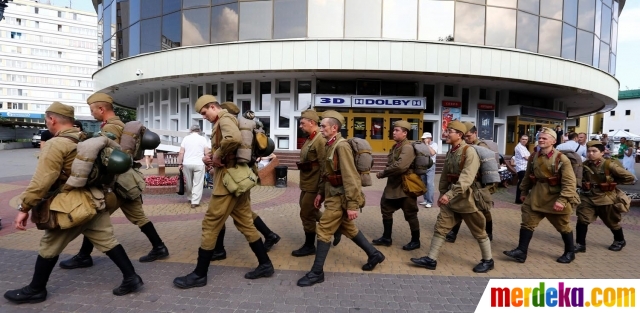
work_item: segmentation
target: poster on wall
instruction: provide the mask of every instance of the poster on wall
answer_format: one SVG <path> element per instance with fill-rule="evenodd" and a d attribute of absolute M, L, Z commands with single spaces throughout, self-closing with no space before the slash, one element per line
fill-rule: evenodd
<path fill-rule="evenodd" d="M 441 139 L 446 139 L 447 137 L 445 132 L 450 122 L 456 120 L 460 120 L 461 116 L 461 109 L 462 103 L 455 101 L 443 101 L 442 104 L 442 111 L 441 109 L 442 114 L 441 135 Z"/>
<path fill-rule="evenodd" d="M 478 110 L 478 121 L 476 126 L 478 133 L 478 138 L 485 140 L 490 140 L 494 141 L 494 118 L 495 112 L 487 110 Z"/>

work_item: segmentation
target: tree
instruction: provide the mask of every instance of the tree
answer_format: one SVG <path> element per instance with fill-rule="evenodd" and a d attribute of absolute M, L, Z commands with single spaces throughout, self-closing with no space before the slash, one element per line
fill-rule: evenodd
<path fill-rule="evenodd" d="M 137 117 L 137 114 L 136 110 L 120 106 L 114 105 L 114 113 L 121 119 L 123 123 L 126 123 L 131 121 L 135 121 Z"/>

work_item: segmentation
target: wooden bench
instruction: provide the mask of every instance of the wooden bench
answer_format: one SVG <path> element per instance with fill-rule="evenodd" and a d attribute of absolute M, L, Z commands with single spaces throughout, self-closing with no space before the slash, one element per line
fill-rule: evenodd
<path fill-rule="evenodd" d="M 168 167 L 179 167 L 178 160 L 178 153 L 172 152 L 163 153 L 158 151 L 157 155 L 158 171 L 158 175 L 161 176 L 165 176 L 165 168 Z"/>

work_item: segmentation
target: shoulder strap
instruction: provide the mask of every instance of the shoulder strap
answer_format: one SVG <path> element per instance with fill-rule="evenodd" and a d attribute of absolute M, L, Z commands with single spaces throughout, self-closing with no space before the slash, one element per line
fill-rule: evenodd
<path fill-rule="evenodd" d="M 559 164 L 561 160 L 561 156 L 564 154 L 559 151 L 558 150 L 556 155 L 554 155 L 555 158 L 553 164 L 554 164 L 553 171 L 554 174 L 559 174 L 558 172 Z"/>
<path fill-rule="evenodd" d="M 610 175 L 610 169 L 611 161 L 610 159 L 606 159 L 604 163 L 605 170 L 604 168 L 605 174 L 605 178 L 608 182 L 609 181 L 611 176 Z"/>
<path fill-rule="evenodd" d="M 459 168 L 459 169 L 461 172 L 464 167 L 464 164 L 466 160 L 466 152 L 469 147 L 469 145 L 465 145 L 463 148 L 462 153 L 461 160 Z"/>
<path fill-rule="evenodd" d="M 577 151 L 579 150 L 581 146 L 579 144 L 575 151 L 575 152 L 579 152 Z"/>
<path fill-rule="evenodd" d="M 78 142 L 79 144 L 79 139 L 72 136 L 66 135 L 67 134 L 62 134 L 57 137 L 59 137 L 68 139 L 72 141 L 77 144 Z"/>
<path fill-rule="evenodd" d="M 334 168 L 335 168 L 334 172 L 339 173 L 340 169 L 339 168 L 339 158 L 337 153 L 335 153 L 337 146 L 340 142 L 345 141 L 345 139 L 344 138 L 340 138 L 333 144 L 331 152 L 331 158 L 333 162 Z"/>

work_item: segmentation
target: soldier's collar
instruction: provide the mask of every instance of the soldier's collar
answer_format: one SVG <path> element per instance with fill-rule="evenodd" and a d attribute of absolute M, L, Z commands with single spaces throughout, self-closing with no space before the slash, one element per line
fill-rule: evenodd
<path fill-rule="evenodd" d="M 555 149 L 551 149 L 550 153 L 544 154 L 541 149 L 538 153 L 539 155 L 540 156 L 546 156 L 550 159 L 553 155 L 553 154 L 555 151 Z"/>
<path fill-rule="evenodd" d="M 459 143 L 459 144 L 453 147 L 450 151 L 452 153 L 454 152 L 461 147 L 462 143 Z"/>
<path fill-rule="evenodd" d="M 313 132 L 309 135 L 307 140 L 313 140 L 314 138 L 317 134 L 317 132 L 315 131 Z"/>
<path fill-rule="evenodd" d="M 331 139 L 327 141 L 326 146 L 331 146 L 337 139 L 337 135 L 331 138 Z"/>

